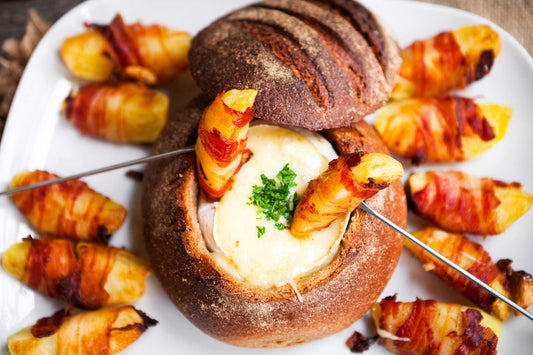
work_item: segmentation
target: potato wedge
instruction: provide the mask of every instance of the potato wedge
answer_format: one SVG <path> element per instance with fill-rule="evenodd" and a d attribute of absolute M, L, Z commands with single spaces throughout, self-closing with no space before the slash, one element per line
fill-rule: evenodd
<path fill-rule="evenodd" d="M 433 300 L 422 300 L 418 299 L 414 302 L 397 302 L 395 296 L 384 298 L 380 303 L 376 303 L 372 308 L 371 313 L 381 342 L 391 353 L 408 355 L 437 354 L 441 355 L 456 354 L 497 354 L 496 348 L 501 332 L 501 323 L 495 318 L 479 309 L 456 304 L 439 303 Z"/>
<path fill-rule="evenodd" d="M 409 177 L 408 186 L 413 207 L 417 213 L 445 229 L 456 232 L 485 235 L 498 234 L 504 231 L 519 218 L 529 210 L 533 201 L 533 196 L 523 191 L 521 184 L 516 182 L 508 183 L 488 178 L 480 178 L 456 171 L 429 171 L 431 172 L 413 174 Z"/>
<path fill-rule="evenodd" d="M 85 183 L 78 180 L 73 180 L 62 183 L 18 193 L 12 195 L 13 200 L 18 208 L 41 233 L 48 234 L 70 239 L 107 243 L 111 234 L 120 228 L 127 214 L 125 208 L 93 190 Z M 10 188 L 15 188 L 32 184 L 42 181 L 58 178 L 55 174 L 40 170 L 30 171 L 18 173 L 11 182 Z"/>
<path fill-rule="evenodd" d="M 502 262 L 495 263 L 481 245 L 470 240 L 460 234 L 447 233 L 434 227 L 430 227 L 413 233 L 418 239 L 475 276 L 510 299 L 528 309 L 533 301 L 528 295 L 533 294 L 533 284 L 529 282 L 532 276 L 524 272 L 516 272 L 509 266 L 510 260 L 504 261 L 505 267 L 501 268 Z M 499 299 L 495 299 L 492 295 L 427 253 L 410 241 L 405 240 L 404 244 L 423 264 L 426 271 L 431 271 L 437 275 L 453 288 L 471 300 L 479 307 L 493 314 L 502 321 L 507 319 L 510 313 L 510 307 Z M 512 293 L 516 289 L 521 291 Z"/>
<path fill-rule="evenodd" d="M 155 141 L 166 124 L 169 104 L 169 99 L 165 94 L 134 83 L 122 83 L 117 85 L 107 84 L 91 84 L 71 92 L 64 102 L 63 109 L 65 116 L 81 133 L 95 137 L 118 143 L 151 143 Z"/>
<path fill-rule="evenodd" d="M 501 140 L 505 134 L 512 112 L 511 108 L 492 104 L 476 104 L 473 99 L 454 96 L 447 96 L 438 98 L 421 98 L 392 102 L 380 109 L 374 122 L 374 126 L 389 149 L 400 156 L 409 158 L 416 164 L 427 162 L 444 162 L 468 160 L 488 150 Z"/>
<path fill-rule="evenodd" d="M 126 25 L 118 13 L 110 25 L 87 25 L 89 31 L 66 39 L 63 43 L 60 53 L 65 64 L 74 75 L 90 81 L 101 82 L 116 78 L 133 78 L 149 84 L 164 83 L 172 80 L 188 68 L 188 52 L 192 38 L 188 33 L 175 31 L 161 25 L 144 25 L 137 23 Z"/>
<path fill-rule="evenodd" d="M 76 36 L 68 38 L 64 41 L 60 51 L 60 54 L 65 64 L 73 74 L 83 79 L 93 81 L 105 81 L 111 78 L 114 66 L 113 61 L 105 54 L 111 51 L 110 45 L 104 35 L 97 31 L 89 31 Z"/>
<path fill-rule="evenodd" d="M 145 291 L 145 279 L 152 271 L 146 262 L 126 250 L 84 242 L 77 243 L 63 239 L 47 239 L 41 240 L 28 237 L 21 242 L 13 245 L 2 254 L 2 265 L 7 272 L 32 288 L 49 296 L 62 299 L 78 307 L 93 309 L 112 304 L 132 302 L 143 296 Z"/>
<path fill-rule="evenodd" d="M 156 325 L 157 321 L 131 306 L 118 307 L 76 314 L 71 316 L 64 309 L 48 318 L 42 318 L 34 325 L 8 337 L 8 349 L 12 355 L 59 355 L 76 354 L 80 355 L 99 354 L 114 354 L 122 350 L 138 339 L 148 327 Z"/>
<path fill-rule="evenodd" d="M 497 32 L 485 25 L 460 28 L 451 32 L 444 32 L 428 39 L 416 41 L 408 47 L 402 50 L 402 57 L 403 61 L 397 81 L 393 89 L 392 100 L 399 100 L 414 97 L 430 97 L 444 94 L 452 89 L 461 89 L 472 82 L 480 79 L 489 73 L 495 60 L 501 49 L 501 41 Z"/>

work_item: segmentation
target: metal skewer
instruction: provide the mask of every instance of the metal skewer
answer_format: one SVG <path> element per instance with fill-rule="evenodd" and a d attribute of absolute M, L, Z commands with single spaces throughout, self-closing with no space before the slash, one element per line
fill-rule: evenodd
<path fill-rule="evenodd" d="M 11 189 L 0 192 L 0 196 L 5 196 L 17 193 L 51 185 L 77 179 L 88 176 L 97 174 L 130 166 L 145 163 L 194 151 L 194 146 L 189 146 L 187 147 L 168 152 L 128 161 L 80 173 L 61 178 L 52 179 L 43 181 L 33 184 L 23 186 L 13 189 Z"/>
<path fill-rule="evenodd" d="M 393 222 L 370 207 L 366 203 L 362 202 L 359 206 L 360 208 L 373 215 L 377 218 L 421 248 L 462 275 L 478 285 L 491 294 L 504 302 L 512 308 L 527 317 L 528 319 L 533 320 L 533 314 L 529 312 L 508 298 L 485 283 L 478 278 L 454 263 L 443 256 L 419 240 L 414 236 L 398 226 Z"/>
<path fill-rule="evenodd" d="M 532 314 L 473 275 L 459 266 L 449 260 L 425 244 L 409 233 L 398 226 L 393 222 L 376 211 L 363 202 L 362 202 L 359 207 L 377 218 L 442 262 L 481 287 L 494 296 L 500 299 L 512 308 L 527 317 L 528 319 L 533 320 L 533 314 Z M 0 196 L 5 196 L 42 187 L 77 179 L 88 176 L 97 174 L 130 166 L 166 158 L 194 151 L 194 145 L 168 152 L 128 161 L 76 174 L 61 178 L 53 179 L 0 192 Z"/>

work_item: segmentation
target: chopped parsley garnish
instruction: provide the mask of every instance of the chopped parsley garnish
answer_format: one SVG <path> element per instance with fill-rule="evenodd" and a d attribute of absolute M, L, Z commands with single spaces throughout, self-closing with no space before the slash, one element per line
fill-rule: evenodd
<path fill-rule="evenodd" d="M 260 227 L 261 226 L 256 226 L 257 230 L 257 238 L 261 238 L 265 233 L 265 228 L 264 226 Z"/>
<path fill-rule="evenodd" d="M 296 177 L 296 173 L 289 168 L 288 162 L 278 173 L 275 178 L 272 179 L 261 173 L 262 185 L 254 185 L 252 194 L 249 199 L 250 201 L 248 204 L 259 207 L 257 214 L 263 214 L 266 220 L 275 222 L 275 227 L 279 230 L 288 229 L 292 220 L 294 209 L 297 204 L 297 195 L 293 188 L 297 185 L 294 181 Z M 265 234 L 265 227 L 256 226 L 258 230 L 258 238 Z"/>

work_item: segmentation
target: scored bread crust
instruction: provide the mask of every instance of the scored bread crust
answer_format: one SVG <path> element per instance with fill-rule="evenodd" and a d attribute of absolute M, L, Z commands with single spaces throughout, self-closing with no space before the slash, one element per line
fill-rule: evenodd
<path fill-rule="evenodd" d="M 192 41 L 189 57 L 191 73 L 203 92 L 213 97 L 229 87 L 237 89 L 257 89 L 259 93 L 254 105 L 256 117 L 278 123 L 298 126 L 314 130 L 351 126 L 386 103 L 390 96 L 395 79 L 401 63 L 399 47 L 395 38 L 376 16 L 354 0 L 266 0 L 235 11 L 218 20 L 200 32 Z"/>
<path fill-rule="evenodd" d="M 324 337 L 346 328 L 365 313 L 383 290 L 397 263 L 402 246 L 402 237 L 364 211 L 356 209 L 353 213 L 337 254 L 329 265 L 305 277 L 295 280 L 304 302 L 299 301 L 293 289 L 288 284 L 279 288 L 265 289 L 248 285 L 238 281 L 219 266 L 209 252 L 200 231 L 197 214 L 198 186 L 195 174 L 195 154 L 189 154 L 150 163 L 145 171 L 143 187 L 143 209 L 145 245 L 154 270 L 170 298 L 189 320 L 206 333 L 220 340 L 234 345 L 250 347 L 279 347 L 299 344 Z M 209 100 L 204 97 L 197 100 L 168 123 L 153 150 L 154 154 L 194 144 L 198 122 Z M 364 120 L 352 128 L 330 130 L 324 133 L 340 154 L 360 149 L 388 153 L 386 149 L 370 126 Z M 405 228 L 407 211 L 405 195 L 401 183 L 397 181 L 367 201 L 369 205 L 401 226 Z"/>

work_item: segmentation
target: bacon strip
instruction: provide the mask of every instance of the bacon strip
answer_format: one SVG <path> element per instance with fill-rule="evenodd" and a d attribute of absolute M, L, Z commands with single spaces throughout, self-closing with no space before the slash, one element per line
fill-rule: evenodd
<path fill-rule="evenodd" d="M 394 296 L 384 299 L 372 307 L 372 316 L 381 337 L 379 341 L 392 353 L 407 355 L 416 354 L 476 354 L 496 354 L 496 349 L 500 325 L 499 321 L 489 315 L 474 308 L 452 304 L 439 303 L 433 300 L 419 300 L 409 303 L 396 302 Z"/>
<path fill-rule="evenodd" d="M 307 237 L 311 232 L 325 228 L 338 217 L 355 209 L 362 201 L 371 197 L 381 190 L 387 187 L 390 183 L 403 175 L 403 169 L 400 163 L 387 155 L 379 153 L 366 153 L 360 151 L 343 155 L 329 163 L 328 169 L 316 179 L 310 182 L 305 193 L 299 201 L 296 207 L 290 229 L 292 235 L 298 238 Z"/>
<path fill-rule="evenodd" d="M 157 321 L 149 317 L 141 311 L 136 309 L 132 306 L 123 306 L 96 311 L 81 313 L 70 316 L 67 311 L 60 311 L 53 315 L 50 320 L 45 318 L 40 320 L 32 327 L 26 328 L 8 338 L 8 347 L 11 354 L 15 355 L 44 354 L 76 354 L 80 355 L 99 354 L 114 354 L 122 350 L 138 339 L 148 327 L 156 325 Z"/>
<path fill-rule="evenodd" d="M 481 245 L 470 240 L 460 234 L 453 234 L 434 228 L 427 228 L 413 233 L 417 238 L 447 258 L 452 261 L 507 297 L 511 298 L 510 285 L 506 275 L 492 260 L 490 256 Z M 508 318 L 511 309 L 504 302 L 496 298 L 473 282 L 469 280 L 409 241 L 405 241 L 405 246 L 423 263 L 426 270 L 430 270 L 441 278 L 453 288 L 461 293 L 481 308 L 496 315 L 501 321 Z M 512 298 L 515 303 L 518 299 Z"/>
<path fill-rule="evenodd" d="M 63 323 L 70 314 L 70 308 L 66 308 L 56 312 L 52 316 L 39 319 L 30 329 L 32 335 L 36 338 L 44 338 L 52 335 L 56 333 L 60 328 Z"/>
<path fill-rule="evenodd" d="M 509 283 L 509 287 L 511 295 L 511 299 L 516 303 L 525 309 L 529 309 L 533 303 L 533 276 L 530 274 L 522 270 L 518 271 L 513 270 L 510 265 L 513 262 L 509 259 L 502 259 L 497 262 L 497 266 L 505 275 Z M 518 311 L 513 311 L 515 315 L 521 315 Z"/>
<path fill-rule="evenodd" d="M 126 209 L 88 187 L 86 183 L 76 180 L 65 182 L 14 194 L 12 196 L 13 200 L 19 209 L 39 231 L 75 240 L 83 240 L 107 243 L 111 234 L 120 228 L 127 214 Z M 13 179 L 10 187 L 14 188 L 56 178 L 59 176 L 45 171 L 37 170 L 32 172 L 23 172 L 16 175 Z"/>
<path fill-rule="evenodd" d="M 347 339 L 346 344 L 352 353 L 361 353 L 369 349 L 379 338 L 379 336 L 371 337 L 372 338 L 367 338 L 359 332 L 355 331 L 350 338 Z"/>
<path fill-rule="evenodd" d="M 89 28 L 97 30 L 103 34 L 112 46 L 112 50 L 108 54 L 118 68 L 125 67 L 131 65 L 138 65 L 142 64 L 139 49 L 136 44 L 135 39 L 132 32 L 125 24 L 120 14 L 117 14 L 109 25 L 102 25 L 92 24 L 88 25 Z"/>
<path fill-rule="evenodd" d="M 511 114 L 511 108 L 489 104 L 476 104 L 473 99 L 454 96 L 443 96 L 445 97 L 422 99 L 412 99 L 389 103 L 380 110 L 375 121 L 374 126 L 389 149 L 401 156 L 412 159 L 413 163 L 461 161 L 469 159 L 489 149 L 501 139 L 505 133 Z"/>
<path fill-rule="evenodd" d="M 253 104 L 257 94 L 257 90 L 230 90 L 223 94 L 219 94 L 211 104 L 205 110 L 199 123 L 198 132 L 198 138 L 196 144 L 197 168 L 197 174 L 200 185 L 207 197 L 214 200 L 220 199 L 231 184 L 232 178 L 249 155 L 245 152 L 246 144 L 246 136 L 250 122 L 253 118 L 254 111 Z"/>
<path fill-rule="evenodd" d="M 411 175 L 408 182 L 412 206 L 419 215 L 450 231 L 485 235 L 501 233 L 525 213 L 529 210 L 533 201 L 533 196 L 521 190 L 521 184 L 516 182 L 508 183 L 488 178 L 477 178 L 461 172 L 453 171 L 444 172 L 438 171 L 432 171 L 421 174 L 415 174 Z"/>
<path fill-rule="evenodd" d="M 155 141 L 166 123 L 169 104 L 169 98 L 164 94 L 141 85 L 130 83 L 122 83 L 117 85 L 103 84 L 96 84 L 88 85 L 70 93 L 64 102 L 64 113 L 66 118 L 83 134 L 119 143 L 149 143 Z"/>
<path fill-rule="evenodd" d="M 2 255 L 2 265 L 11 274 L 30 287 L 51 297 L 63 299 L 75 306 L 84 308 L 93 309 L 107 305 L 134 301 L 143 296 L 145 289 L 145 278 L 150 272 L 149 266 L 141 259 L 122 249 L 83 242 L 77 243 L 68 240 L 54 239 L 47 239 L 41 240 L 28 237 L 21 243 L 14 245 Z"/>
<path fill-rule="evenodd" d="M 398 100 L 410 97 L 430 97 L 444 94 L 451 89 L 464 88 L 467 84 L 480 79 L 488 74 L 501 47 L 499 35 L 488 26 L 473 26 L 458 29 L 452 32 L 444 32 L 428 39 L 416 41 L 401 52 L 403 61 L 398 80 L 393 90 L 392 99 Z"/>

